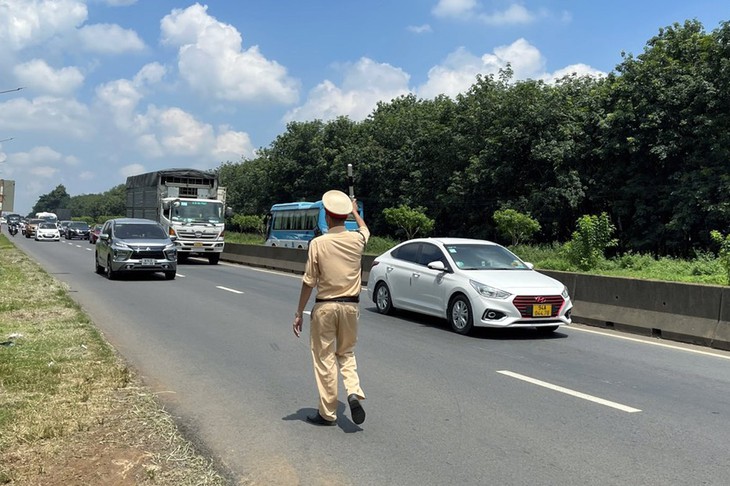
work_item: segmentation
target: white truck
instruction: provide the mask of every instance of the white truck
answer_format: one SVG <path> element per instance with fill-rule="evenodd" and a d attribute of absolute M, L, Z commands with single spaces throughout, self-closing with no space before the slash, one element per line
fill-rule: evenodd
<path fill-rule="evenodd" d="M 231 214 L 231 209 L 225 207 L 225 188 L 219 187 L 217 174 L 206 171 L 174 168 L 130 176 L 126 181 L 126 217 L 149 219 L 161 223 L 169 234 L 175 237 L 179 261 L 183 262 L 191 255 L 207 258 L 210 264 L 217 264 L 224 249 L 224 217 Z"/>

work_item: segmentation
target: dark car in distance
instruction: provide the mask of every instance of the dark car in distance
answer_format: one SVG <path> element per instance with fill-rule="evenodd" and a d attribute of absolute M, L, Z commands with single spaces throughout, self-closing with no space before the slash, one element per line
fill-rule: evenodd
<path fill-rule="evenodd" d="M 65 233 L 65 238 L 68 239 L 89 239 L 90 228 L 86 222 L 81 221 L 72 221 L 66 226 Z"/>

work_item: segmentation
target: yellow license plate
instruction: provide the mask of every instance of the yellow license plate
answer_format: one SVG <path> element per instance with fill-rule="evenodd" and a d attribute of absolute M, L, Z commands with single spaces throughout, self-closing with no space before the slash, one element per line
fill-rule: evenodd
<path fill-rule="evenodd" d="M 536 304 L 532 306 L 532 317 L 550 317 L 552 313 L 552 304 Z"/>
<path fill-rule="evenodd" d="M 194 247 L 201 247 L 204 245 L 200 242 L 195 242 L 194 245 Z"/>

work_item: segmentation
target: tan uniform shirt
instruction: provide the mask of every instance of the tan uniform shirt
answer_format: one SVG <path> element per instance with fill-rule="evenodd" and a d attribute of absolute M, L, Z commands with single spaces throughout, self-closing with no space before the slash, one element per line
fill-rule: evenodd
<path fill-rule="evenodd" d="M 317 287 L 317 299 L 329 299 L 345 297 L 359 296 L 361 288 L 361 256 L 370 235 L 367 227 L 360 227 L 358 231 L 349 231 L 344 227 L 336 227 L 330 229 L 328 233 L 322 235 L 310 241 L 303 282 L 310 287 Z"/>

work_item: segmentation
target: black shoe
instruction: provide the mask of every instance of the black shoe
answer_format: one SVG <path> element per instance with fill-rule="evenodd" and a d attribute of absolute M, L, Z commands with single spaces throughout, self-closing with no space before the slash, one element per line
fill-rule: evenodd
<path fill-rule="evenodd" d="M 363 423 L 366 415 L 364 410 L 358 398 L 355 394 L 348 395 L 348 402 L 350 407 L 352 419 L 355 424 L 359 425 Z"/>
<path fill-rule="evenodd" d="M 306 421 L 312 424 L 320 426 L 334 426 L 337 422 L 324 419 L 318 411 L 315 415 L 307 416 Z"/>

